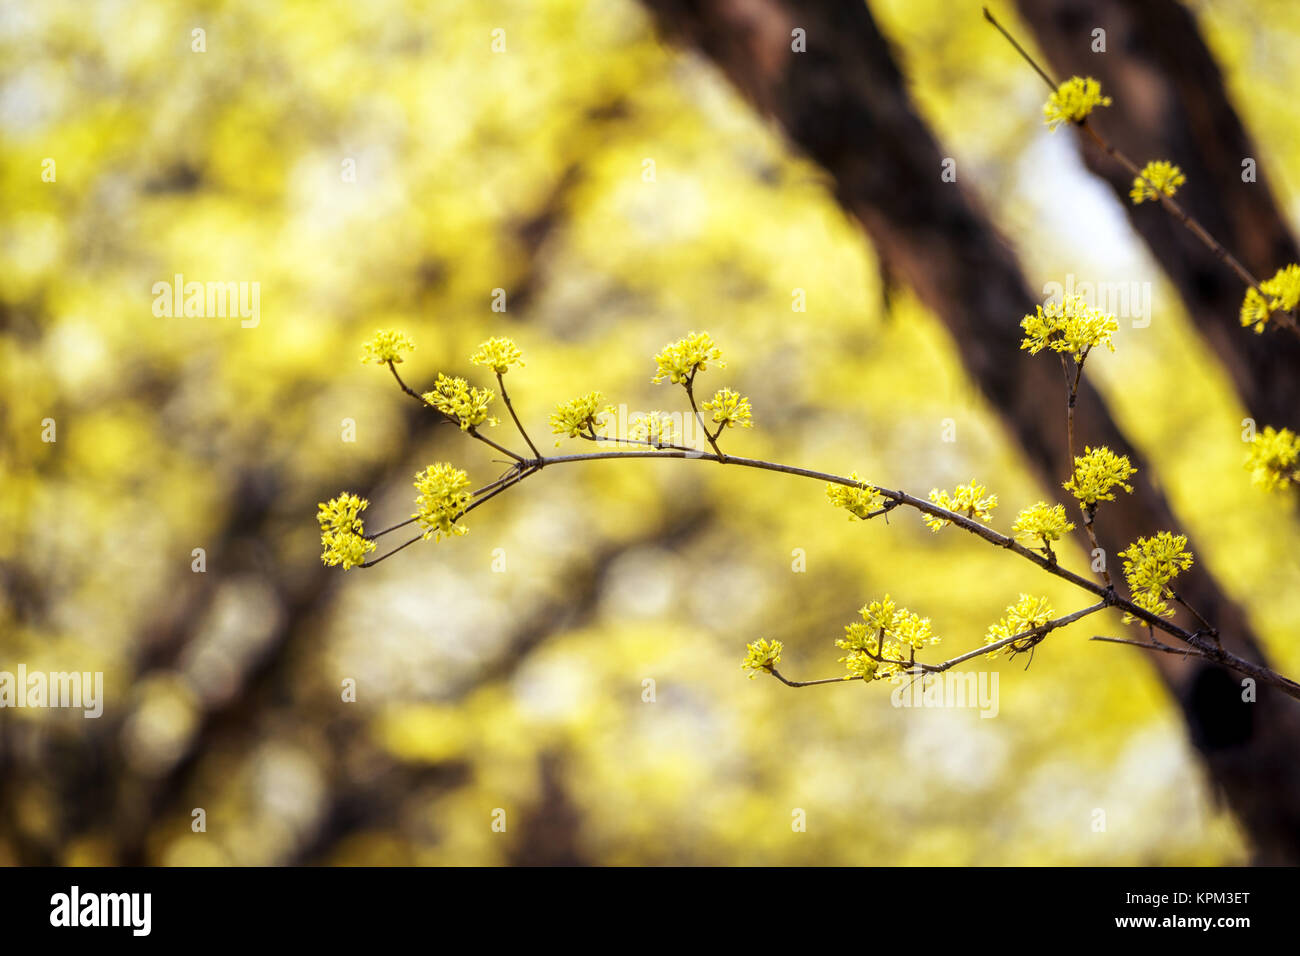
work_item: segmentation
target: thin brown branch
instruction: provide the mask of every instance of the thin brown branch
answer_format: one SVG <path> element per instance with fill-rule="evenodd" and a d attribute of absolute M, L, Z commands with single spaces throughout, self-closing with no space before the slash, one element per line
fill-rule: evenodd
<path fill-rule="evenodd" d="M 1127 645 L 1149 650 L 1181 656 L 1203 658 L 1207 655 L 1192 647 L 1177 647 L 1161 643 L 1154 640 L 1147 642 L 1129 639 L 1095 635 L 1089 640 L 1101 642 Z"/>
<path fill-rule="evenodd" d="M 536 447 L 526 431 L 515 411 L 509 397 L 504 381 L 503 374 L 498 371 L 496 375 L 504 404 L 508 410 L 519 432 L 532 452 L 535 459 L 540 461 L 543 457 Z"/>
<path fill-rule="evenodd" d="M 1173 600 L 1194 616 L 1201 625 L 1205 633 L 1217 641 L 1218 639 L 1218 629 L 1210 622 L 1196 609 L 1189 604 L 1176 592 L 1171 592 Z"/>
<path fill-rule="evenodd" d="M 987 7 L 983 7 L 984 18 L 993 25 L 1013 47 L 1038 74 L 1053 92 L 1057 89 L 1058 85 L 1020 44 L 1000 23 L 992 14 Z"/>
<path fill-rule="evenodd" d="M 841 677 L 826 678 L 802 681 L 793 681 L 786 678 L 773 666 L 767 666 L 768 673 L 787 686 L 796 688 L 846 682 L 865 679 L 860 676 L 848 675 Z"/>
<path fill-rule="evenodd" d="M 1276 687 L 1295 699 L 1300 701 L 1300 684 L 1220 648 L 1205 644 L 1202 637 L 1115 594 L 1113 587 L 1101 585 L 1063 567 L 1059 563 L 972 519 L 901 491 L 874 486 L 881 496 L 918 511 L 947 521 L 997 546 L 1012 552 L 1052 574 L 1098 596 L 1143 623 L 1160 630 L 1204 652 L 1207 659 Z M 693 460 L 711 461 L 798 476 L 851 487 L 861 487 L 862 481 L 789 465 L 733 456 L 724 458 L 709 453 L 647 450 L 558 456 L 546 459 L 547 464 L 635 458 L 685 458 Z"/>
<path fill-rule="evenodd" d="M 710 434 L 697 405 L 693 390 L 693 384 L 696 373 L 693 371 L 683 384 L 687 394 L 694 415 L 709 444 L 712 448 L 719 461 L 726 462 L 726 457 L 721 451 L 717 441 L 717 436 Z"/>

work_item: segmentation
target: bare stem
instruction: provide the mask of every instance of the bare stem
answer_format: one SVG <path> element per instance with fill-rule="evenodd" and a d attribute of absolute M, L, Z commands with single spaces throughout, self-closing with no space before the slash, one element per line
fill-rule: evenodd
<path fill-rule="evenodd" d="M 535 459 L 541 460 L 542 456 L 527 433 L 515 411 L 508 395 L 502 372 L 497 372 L 496 375 L 499 385 L 503 401 L 509 412 L 519 432 L 532 452 Z"/>
<path fill-rule="evenodd" d="M 1206 656 L 1200 651 L 1191 647 L 1176 647 L 1164 644 L 1153 639 L 1149 642 L 1145 642 L 1136 640 L 1096 635 L 1089 640 L 1101 642 L 1127 645 L 1149 650 L 1177 655 L 1185 657 L 1189 656 L 1201 658 Z"/>
<path fill-rule="evenodd" d="M 1004 37 L 1013 47 L 1038 74 L 1053 92 L 1057 89 L 1058 85 L 1039 65 L 1007 30 L 999 23 L 986 6 L 983 10 L 984 16 Z"/>
<path fill-rule="evenodd" d="M 694 370 L 689 377 L 683 383 L 694 415 L 709 444 L 720 462 L 726 462 L 726 457 L 721 451 L 717 443 L 717 436 L 710 433 L 697 406 L 693 390 L 693 385 L 695 374 Z M 720 428 L 718 434 L 722 433 Z"/>
<path fill-rule="evenodd" d="M 796 688 L 837 683 L 842 683 L 857 680 L 864 680 L 862 676 L 847 675 L 840 677 L 826 678 L 802 681 L 793 681 L 786 678 L 773 666 L 766 668 L 770 674 L 786 686 Z"/>
<path fill-rule="evenodd" d="M 1172 592 L 1173 599 L 1195 617 L 1207 634 L 1217 641 L 1218 639 L 1218 629 L 1213 625 L 1198 611 L 1189 604 L 1176 592 Z"/>
<path fill-rule="evenodd" d="M 394 531 L 407 526 L 416 521 L 417 517 L 411 517 L 406 520 L 379 531 L 361 536 L 368 540 L 375 540 Z"/>

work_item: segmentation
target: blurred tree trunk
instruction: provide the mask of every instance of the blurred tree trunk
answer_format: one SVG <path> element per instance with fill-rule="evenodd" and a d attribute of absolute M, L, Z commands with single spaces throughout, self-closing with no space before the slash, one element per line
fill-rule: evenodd
<path fill-rule="evenodd" d="M 1218 68 L 1191 13 L 1174 0 L 1145 0 L 1140 4 L 1117 0 L 1018 0 L 1018 6 L 1058 79 L 1078 74 L 1096 77 L 1114 101 L 1111 107 L 1097 111 L 1092 121 L 1103 135 L 1140 165 L 1155 158 L 1179 164 L 1189 180 L 1178 196 L 1179 202 L 1260 279 L 1267 279 L 1281 266 L 1300 260 L 1300 252 L 1275 202 L 1260 155 L 1229 100 Z M 1130 219 L 1177 290 L 1196 326 L 1226 367 L 1247 409 L 1260 423 L 1294 427 L 1300 423 L 1300 338 L 1278 329 L 1259 337 L 1239 326 L 1238 313 L 1245 290 L 1239 280 L 1189 232 L 1154 203 L 1134 206 L 1128 197 L 1133 178 L 1083 136 L 1078 138 L 1087 168 L 1110 184 Z M 1092 53 L 1092 30 L 1104 28 L 1107 53 Z M 1248 158 L 1256 161 L 1257 182 L 1243 182 L 1243 163 Z"/>
<path fill-rule="evenodd" d="M 1061 374 L 1056 362 L 1020 351 L 1019 320 L 1036 302 L 1015 258 L 990 222 L 960 185 L 940 180 L 944 154 L 916 112 L 890 50 L 863 0 L 644 0 L 666 36 L 706 54 L 760 112 L 775 119 L 791 141 L 830 173 L 839 203 L 862 223 L 889 272 L 903 280 L 949 328 L 968 372 L 997 411 L 1046 485 L 1058 488 L 1068 471 Z M 1165 654 L 1153 661 L 1181 706 L 1192 738 L 1214 782 L 1250 835 L 1258 862 L 1300 862 L 1300 765 L 1295 758 L 1300 712 L 1294 702 L 1261 687 L 1258 704 L 1243 704 L 1235 676 Z M 1104 444 L 1132 456 L 1139 468 L 1134 493 L 1104 508 L 1098 531 L 1111 556 L 1136 535 L 1180 527 L 1147 467 L 1124 438 L 1096 391 L 1085 387 L 1078 408 L 1079 443 Z M 1216 624 L 1235 653 L 1260 662 L 1264 657 L 1243 615 L 1199 562 L 1186 579 L 1184 596 Z M 794 30 L 803 29 L 807 52 L 792 51 Z M 1115 666 L 1129 666 L 1132 656 L 1117 656 Z"/>

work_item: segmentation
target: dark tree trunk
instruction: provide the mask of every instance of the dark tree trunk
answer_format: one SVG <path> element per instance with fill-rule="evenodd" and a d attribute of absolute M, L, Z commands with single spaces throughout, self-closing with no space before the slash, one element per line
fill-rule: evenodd
<path fill-rule="evenodd" d="M 1300 257 L 1300 253 L 1269 188 L 1267 170 L 1227 96 L 1220 73 L 1189 11 L 1173 0 L 1018 0 L 1018 6 L 1058 78 L 1087 74 L 1098 79 L 1114 104 L 1096 111 L 1091 121 L 1109 141 L 1140 165 L 1160 158 L 1179 165 L 1188 179 L 1177 200 L 1261 281 Z M 1084 137 L 1078 138 L 1087 167 L 1109 183 L 1126 210 L 1130 220 L 1176 288 L 1194 323 L 1224 364 L 1250 414 L 1262 425 L 1300 426 L 1300 338 L 1277 328 L 1260 336 L 1240 326 L 1238 315 L 1245 289 L 1240 280 L 1199 241 L 1155 203 L 1133 206 L 1128 195 L 1133 177 Z M 1104 28 L 1107 53 L 1092 53 L 1092 30 Z M 1244 182 L 1242 162 L 1249 157 L 1256 160 L 1257 182 Z"/>
<path fill-rule="evenodd" d="M 644 0 L 666 36 L 703 52 L 760 111 L 774 118 L 792 142 L 831 174 L 839 203 L 861 222 L 891 273 L 903 280 L 941 318 L 958 344 L 968 372 L 1000 415 L 1045 484 L 1058 488 L 1068 469 L 1060 367 L 1051 359 L 1021 352 L 1019 320 L 1036 302 L 1012 253 L 984 214 L 958 184 L 940 181 L 943 154 L 912 104 L 891 52 L 862 0 Z M 1262 687 L 1256 705 L 1242 704 L 1239 681 L 1233 675 L 1161 654 L 1154 661 L 1182 708 L 1192 737 L 1215 784 L 1250 833 L 1259 862 L 1300 862 L 1300 763 L 1296 759 L 1300 706 Z M 1125 439 L 1096 392 L 1086 387 L 1080 398 L 1077 426 L 1080 443 L 1103 444 L 1130 455 L 1139 468 L 1134 493 L 1106 506 L 1098 525 L 1102 542 L 1112 555 L 1139 534 L 1180 527 L 1147 467 Z M 1226 645 L 1245 658 L 1264 659 L 1241 611 L 1222 591 L 1201 562 L 1187 576 L 1182 594 L 1220 627 Z M 806 31 L 806 52 L 792 53 L 792 30 Z"/>

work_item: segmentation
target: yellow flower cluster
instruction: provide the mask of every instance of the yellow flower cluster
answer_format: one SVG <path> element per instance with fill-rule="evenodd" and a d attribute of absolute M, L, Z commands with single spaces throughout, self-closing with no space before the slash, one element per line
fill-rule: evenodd
<path fill-rule="evenodd" d="M 1026 315 L 1020 324 L 1025 334 L 1020 347 L 1036 354 L 1045 348 L 1071 354 L 1077 363 L 1093 348 L 1103 344 L 1113 352 L 1114 346 L 1111 337 L 1118 329 L 1118 322 L 1115 316 L 1089 306 L 1083 296 L 1071 295 L 1059 302 L 1037 307 L 1035 315 Z"/>
<path fill-rule="evenodd" d="M 947 491 L 932 490 L 929 494 L 929 500 L 936 505 L 947 510 L 965 514 L 969 518 L 981 520 L 987 522 L 991 521 L 993 511 L 998 505 L 997 495 L 986 495 L 986 488 L 972 480 L 968 485 L 958 485 L 951 496 Z M 925 514 L 922 519 L 931 530 L 937 532 L 949 524 L 949 520 L 936 516 Z"/>
<path fill-rule="evenodd" d="M 887 594 L 883 600 L 874 602 L 860 609 L 862 620 L 845 626 L 845 638 L 836 641 L 837 646 L 849 653 L 839 661 L 845 664 L 849 677 L 859 677 L 867 681 L 881 679 L 898 673 L 902 668 L 896 661 L 907 659 L 903 648 L 918 650 L 939 641 L 933 634 L 929 619 L 924 619 L 904 608 L 898 608 Z"/>
<path fill-rule="evenodd" d="M 555 412 L 550 415 L 550 422 L 553 434 L 576 437 L 593 432 L 600 424 L 604 416 L 613 412 L 613 408 L 609 406 L 601 407 L 603 396 L 598 390 L 559 404 Z"/>
<path fill-rule="evenodd" d="M 462 378 L 455 378 L 439 373 L 433 389 L 422 394 L 423 399 L 439 411 L 458 422 L 463 431 L 485 422 L 495 426 L 499 420 L 488 416 L 488 409 L 495 396 L 492 389 L 472 387 Z"/>
<path fill-rule="evenodd" d="M 728 388 L 722 388 L 717 391 L 712 399 L 702 404 L 704 411 L 712 411 L 712 421 L 725 427 L 752 427 L 752 407 L 748 398 Z"/>
<path fill-rule="evenodd" d="M 1022 593 L 1017 602 L 1007 607 L 1002 618 L 988 629 L 984 641 L 986 645 L 1013 637 L 1043 626 L 1056 615 L 1049 599 Z M 1037 642 L 1037 636 L 1031 635 L 1020 641 L 1015 641 L 988 654 L 988 658 L 996 658 L 999 653 L 1005 653 L 1009 656 L 1027 649 Z"/>
<path fill-rule="evenodd" d="M 424 530 L 424 538 L 437 540 L 443 536 L 464 535 L 468 528 L 455 523 L 470 503 L 472 497 L 466 472 L 448 463 L 437 463 L 416 474 L 414 483 L 417 493 L 415 518 Z"/>
<path fill-rule="evenodd" d="M 1252 327 L 1256 333 L 1262 333 L 1273 312 L 1280 310 L 1293 311 L 1300 302 L 1300 265 L 1292 264 L 1281 269 L 1271 278 L 1260 283 L 1259 291 L 1253 288 L 1248 290 L 1241 308 L 1240 320 L 1243 327 Z"/>
<path fill-rule="evenodd" d="M 656 446 L 674 443 L 678 437 L 676 424 L 670 414 L 658 411 L 635 415 L 629 424 L 629 438 Z"/>
<path fill-rule="evenodd" d="M 1114 488 L 1121 487 L 1127 492 L 1132 493 L 1132 487 L 1126 480 L 1137 471 L 1126 456 L 1114 454 L 1109 448 L 1102 446 L 1095 449 L 1085 446 L 1085 455 L 1074 458 L 1074 473 L 1071 479 L 1063 484 L 1064 489 L 1076 498 L 1083 506 L 1093 506 L 1102 501 L 1115 500 Z"/>
<path fill-rule="evenodd" d="M 783 642 L 762 639 L 747 644 L 747 655 L 741 665 L 742 669 L 747 669 L 751 671 L 748 676 L 752 679 L 758 676 L 759 671 L 769 671 L 780 662 L 783 649 Z"/>
<path fill-rule="evenodd" d="M 1040 501 L 1024 509 L 1018 514 L 1012 527 L 1013 535 L 1023 538 L 1040 539 L 1046 544 L 1060 539 L 1076 526 L 1067 519 L 1065 507 L 1059 504 L 1049 505 L 1045 502 Z"/>
<path fill-rule="evenodd" d="M 716 362 L 720 368 L 725 366 L 721 359 L 721 352 L 706 332 L 691 332 L 684 338 L 666 346 L 655 357 L 658 369 L 651 382 L 658 384 L 666 378 L 674 384 L 688 383 L 697 372 L 706 370 L 709 362 Z"/>
<path fill-rule="evenodd" d="M 382 364 L 391 363 L 398 364 L 403 362 L 402 353 L 415 350 L 415 345 L 406 335 L 393 330 L 378 330 L 373 338 L 363 345 L 362 364 Z"/>
<path fill-rule="evenodd" d="M 852 472 L 849 478 L 858 483 L 857 487 L 828 482 L 826 490 L 827 496 L 834 507 L 843 508 L 849 512 L 850 516 L 865 519 L 875 510 L 881 506 L 883 499 L 874 487 L 860 480 L 856 472 Z"/>
<path fill-rule="evenodd" d="M 1187 542 L 1186 536 L 1160 532 L 1151 538 L 1140 538 L 1120 554 L 1124 561 L 1125 578 L 1132 593 L 1133 603 L 1157 616 L 1172 616 L 1163 598 L 1169 595 L 1167 587 L 1170 581 L 1193 564 L 1193 555 L 1185 550 Z M 1125 623 L 1135 619 L 1130 615 L 1125 615 Z"/>
<path fill-rule="evenodd" d="M 511 339 L 504 337 L 493 337 L 482 343 L 470 358 L 471 364 L 490 367 L 496 374 L 503 375 L 513 366 L 523 367 L 522 352 Z"/>
<path fill-rule="evenodd" d="M 368 507 L 368 501 L 350 493 L 345 493 L 318 505 L 318 520 L 321 529 L 322 561 L 327 566 L 341 565 L 347 570 L 364 562 L 367 554 L 375 550 L 376 544 L 364 537 L 364 525 L 359 513 Z"/>
<path fill-rule="evenodd" d="M 1129 196 L 1135 205 L 1148 200 L 1157 200 L 1160 194 L 1172 197 L 1178 188 L 1186 182 L 1186 178 L 1179 167 L 1163 160 L 1148 162 L 1139 176 L 1134 179 Z"/>
<path fill-rule="evenodd" d="M 1271 491 L 1294 483 L 1300 484 L 1300 436 L 1288 429 L 1275 430 L 1272 426 L 1267 426 L 1260 432 L 1256 433 L 1251 443 L 1245 467 L 1251 471 L 1252 483 Z"/>
<path fill-rule="evenodd" d="M 1097 105 L 1108 106 L 1112 103 L 1111 97 L 1102 96 L 1099 82 L 1092 78 L 1082 78 L 1075 76 L 1061 84 L 1050 96 L 1043 109 L 1046 125 L 1052 130 L 1064 123 L 1078 123 L 1083 121 Z"/>

